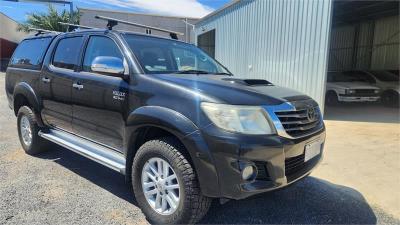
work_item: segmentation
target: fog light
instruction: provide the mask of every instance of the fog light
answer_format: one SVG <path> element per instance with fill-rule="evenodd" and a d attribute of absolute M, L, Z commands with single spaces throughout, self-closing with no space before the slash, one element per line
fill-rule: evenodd
<path fill-rule="evenodd" d="M 248 165 L 248 166 L 245 167 L 242 171 L 242 179 L 245 180 L 249 180 L 253 179 L 256 175 L 256 171 L 253 166 Z"/>

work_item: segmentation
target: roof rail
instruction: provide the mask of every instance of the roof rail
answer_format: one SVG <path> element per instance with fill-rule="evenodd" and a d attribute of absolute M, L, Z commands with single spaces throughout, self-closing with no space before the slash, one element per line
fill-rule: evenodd
<path fill-rule="evenodd" d="M 51 33 L 60 34 L 60 32 L 43 29 L 35 28 L 30 27 L 30 28 L 27 29 L 31 31 L 36 31 L 38 32 L 34 35 L 36 36 L 47 33 Z"/>
<path fill-rule="evenodd" d="M 104 20 L 108 22 L 107 24 L 107 28 L 110 30 L 119 23 L 129 25 L 158 31 L 168 33 L 172 39 L 178 39 L 178 35 L 184 35 L 183 33 L 175 31 L 173 31 L 161 28 L 149 26 L 137 23 L 127 21 L 113 18 L 109 17 L 102 16 L 96 15 L 95 18 L 98 19 Z"/>
<path fill-rule="evenodd" d="M 61 22 L 59 22 L 57 23 L 63 25 L 68 26 L 68 32 L 74 31 L 75 30 L 79 28 L 86 29 L 97 29 L 93 27 L 85 26 L 76 24 Z"/>

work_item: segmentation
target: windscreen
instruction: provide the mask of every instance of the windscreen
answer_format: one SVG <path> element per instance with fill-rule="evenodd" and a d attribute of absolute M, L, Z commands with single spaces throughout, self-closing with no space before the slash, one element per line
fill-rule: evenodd
<path fill-rule="evenodd" d="M 126 41 L 138 60 L 144 71 L 149 74 L 174 73 L 191 74 L 195 73 L 198 74 L 229 74 L 229 72 L 211 57 L 197 47 L 193 45 L 171 40 L 131 34 L 125 34 L 124 37 Z"/>

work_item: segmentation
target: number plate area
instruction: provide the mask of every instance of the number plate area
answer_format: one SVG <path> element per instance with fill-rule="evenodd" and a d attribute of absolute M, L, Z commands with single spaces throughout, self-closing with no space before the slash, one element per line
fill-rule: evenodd
<path fill-rule="evenodd" d="M 313 141 L 305 145 L 305 157 L 304 161 L 306 162 L 315 157 L 319 155 L 321 152 L 322 141 L 318 139 L 318 140 Z"/>

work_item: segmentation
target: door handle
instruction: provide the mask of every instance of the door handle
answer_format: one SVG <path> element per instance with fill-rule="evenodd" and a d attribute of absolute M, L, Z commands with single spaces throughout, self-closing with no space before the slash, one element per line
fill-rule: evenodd
<path fill-rule="evenodd" d="M 83 89 L 83 85 L 78 83 L 73 83 L 72 87 L 73 85 L 73 88 L 80 90 Z"/>
<path fill-rule="evenodd" d="M 42 79 L 43 84 L 44 83 L 50 83 L 50 78 L 44 77 Z"/>

